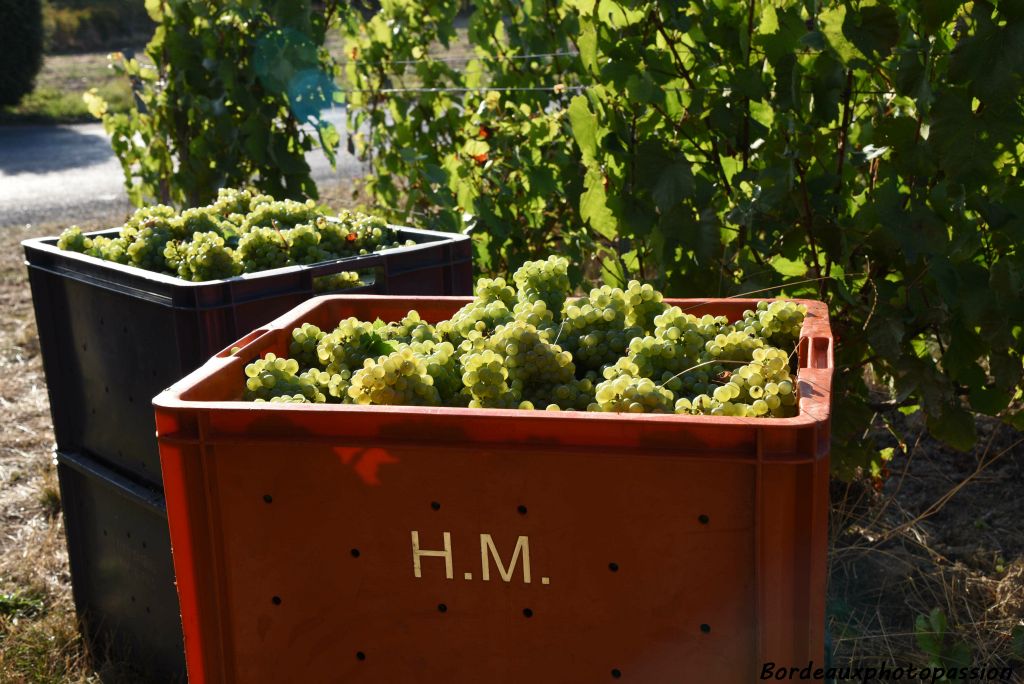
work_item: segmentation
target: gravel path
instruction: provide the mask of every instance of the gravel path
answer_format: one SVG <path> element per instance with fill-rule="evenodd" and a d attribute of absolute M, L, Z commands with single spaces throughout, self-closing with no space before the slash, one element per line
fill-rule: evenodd
<path fill-rule="evenodd" d="M 0 225 L 64 222 L 83 222 L 131 209 L 124 189 L 122 170 L 110 147 L 108 136 L 100 123 L 53 126 L 38 125 L 0 127 Z M 363 166 L 345 150 L 344 111 L 336 108 L 326 115 L 344 136 L 339 151 L 337 169 L 331 169 L 326 157 L 317 149 L 307 156 L 317 184 L 361 175 Z"/>

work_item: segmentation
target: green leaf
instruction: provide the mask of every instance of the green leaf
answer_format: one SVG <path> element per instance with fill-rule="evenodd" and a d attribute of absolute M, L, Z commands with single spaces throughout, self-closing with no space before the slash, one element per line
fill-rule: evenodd
<path fill-rule="evenodd" d="M 813 72 L 812 91 L 814 98 L 814 107 L 813 112 L 816 120 L 822 123 L 835 121 L 839 114 L 839 103 L 845 83 L 845 72 L 842 64 L 827 53 L 820 53 L 814 63 Z"/>
<path fill-rule="evenodd" d="M 624 3 L 617 0 L 604 0 L 597 5 L 599 11 L 595 13 L 601 21 L 607 22 L 608 26 L 616 30 L 625 28 L 641 22 L 645 16 L 645 12 L 641 9 L 631 9 Z"/>
<path fill-rule="evenodd" d="M 976 437 L 974 419 L 970 413 L 961 408 L 949 405 L 945 405 L 937 416 L 929 416 L 927 422 L 928 429 L 933 436 L 958 450 L 966 452 L 972 449 L 975 443 Z"/>
<path fill-rule="evenodd" d="M 597 73 L 599 68 L 597 58 L 597 33 L 592 21 L 584 20 L 581 23 L 580 31 L 577 42 L 581 62 L 584 68 L 592 73 Z"/>
<path fill-rule="evenodd" d="M 942 653 L 942 641 L 945 631 L 945 618 L 939 610 L 934 608 L 930 616 L 918 615 L 915 621 L 915 637 L 919 648 L 926 654 L 936 659 Z M 941 625 L 940 629 L 935 628 L 937 624 Z"/>
<path fill-rule="evenodd" d="M 322 120 L 318 124 L 316 128 L 320 146 L 332 167 L 335 168 L 336 164 L 336 151 L 340 143 L 340 135 L 332 123 Z"/>
<path fill-rule="evenodd" d="M 144 6 L 146 11 L 151 19 L 158 24 L 162 22 L 163 18 L 163 0 L 144 0 Z"/>
<path fill-rule="evenodd" d="M 900 33 L 898 17 L 895 11 L 887 5 L 876 4 L 862 7 L 859 11 L 846 15 L 842 25 L 843 32 L 863 54 L 879 59 L 887 55 L 898 42 Z"/>
<path fill-rule="evenodd" d="M 485 141 L 475 139 L 471 139 L 466 141 L 462 148 L 462 152 L 469 157 L 475 157 L 489 152 L 491 148 L 489 144 Z"/>
<path fill-rule="evenodd" d="M 608 256 L 602 262 L 602 277 L 606 282 L 616 284 L 617 286 L 624 287 L 629 279 L 620 260 L 614 256 Z"/>
<path fill-rule="evenodd" d="M 923 18 L 923 26 L 927 34 L 936 34 L 942 26 L 951 19 L 961 4 L 961 0 L 916 0 L 916 4 Z"/>
<path fill-rule="evenodd" d="M 870 464 L 870 473 L 873 478 L 881 477 L 883 473 L 883 468 L 893 459 L 894 448 L 891 447 L 880 450 L 877 455 L 877 458 L 872 460 Z"/>
<path fill-rule="evenodd" d="M 374 356 L 388 355 L 398 350 L 397 342 L 393 341 L 385 340 L 378 332 L 374 331 L 365 339 L 364 343 L 368 352 Z"/>
<path fill-rule="evenodd" d="M 949 651 L 943 659 L 943 665 L 948 667 L 963 668 L 969 667 L 972 663 L 972 653 L 968 644 L 962 641 L 958 641 L 951 646 Z"/>
<path fill-rule="evenodd" d="M 569 109 L 569 117 L 573 135 L 582 154 L 584 163 L 589 164 L 595 160 L 599 138 L 597 118 L 591 110 L 585 96 L 579 95 L 572 99 Z"/>
<path fill-rule="evenodd" d="M 843 63 L 848 63 L 863 56 L 857 48 L 846 36 L 843 30 L 847 14 L 847 8 L 842 4 L 819 13 L 818 20 L 821 27 L 821 32 L 838 55 Z"/>
<path fill-rule="evenodd" d="M 587 190 L 580 196 L 580 214 L 598 234 L 607 239 L 613 239 L 618 235 L 617 222 L 607 203 L 608 201 L 604 185 L 606 181 L 604 174 L 595 165 L 587 169 L 584 184 Z"/>
<path fill-rule="evenodd" d="M 969 398 L 972 409 L 979 412 L 987 415 L 994 416 L 1007 407 L 1012 399 L 1012 393 L 996 388 L 981 387 L 975 386 L 970 389 L 969 394 Z"/>
<path fill-rule="evenodd" d="M 677 204 L 692 194 L 694 190 L 693 178 L 689 163 L 685 161 L 676 161 L 664 167 L 653 189 L 652 196 L 658 209 L 664 214 L 668 212 Z"/>
<path fill-rule="evenodd" d="M 1011 631 L 1011 637 L 1013 654 L 1019 658 L 1024 658 L 1024 625 L 1015 625 Z"/>
<path fill-rule="evenodd" d="M 801 277 L 806 275 L 808 268 L 806 264 L 802 261 L 790 260 L 780 255 L 772 258 L 769 262 L 773 269 L 781 275 L 789 277 Z"/>

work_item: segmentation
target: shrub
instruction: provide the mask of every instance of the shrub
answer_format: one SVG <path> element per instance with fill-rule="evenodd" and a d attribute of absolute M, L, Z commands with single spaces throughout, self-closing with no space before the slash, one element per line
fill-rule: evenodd
<path fill-rule="evenodd" d="M 482 270 L 503 271 L 552 249 L 598 266 L 610 283 L 645 278 L 671 296 L 725 296 L 751 292 L 822 298 L 829 304 L 838 341 L 832 463 L 845 475 L 877 467 L 882 454 L 862 437 L 876 415 L 895 409 L 923 414 L 933 435 L 962 450 L 975 443 L 973 412 L 997 416 L 1023 428 L 1021 355 L 1024 350 L 1024 192 L 1021 188 L 1024 113 L 1024 14 L 1019 3 L 899 0 L 893 3 L 709 2 L 666 0 L 573 0 L 524 3 L 478 0 L 469 19 L 470 54 L 459 60 L 431 55 L 454 36 L 455 0 L 392 0 L 367 22 L 356 12 L 346 13 L 346 71 L 356 147 L 373 165 L 365 188 L 399 218 L 417 211 L 452 229 L 473 229 Z"/>
<path fill-rule="evenodd" d="M 332 61 L 322 45 L 335 9 L 329 1 L 315 10 L 310 0 L 264 3 L 247 0 L 157 0 L 145 3 L 158 27 L 145 52 L 154 67 L 122 54 L 114 64 L 132 81 L 137 105 L 126 114 L 110 114 L 104 101 L 94 91 L 84 95 L 92 113 L 102 119 L 124 171 L 129 197 L 137 206 L 148 200 L 193 206 L 211 203 L 220 187 L 252 185 L 278 198 L 301 198 L 318 196 L 304 155 L 319 142 L 331 160 L 339 137 L 332 125 L 319 119 L 321 108 L 329 104 L 334 93 Z M 314 124 L 312 133 L 304 124 Z"/>
<path fill-rule="evenodd" d="M 23 97 L 33 91 L 35 78 L 42 66 L 43 46 L 42 10 L 40 0 L 0 0 L 0 107 L 17 105 Z"/>

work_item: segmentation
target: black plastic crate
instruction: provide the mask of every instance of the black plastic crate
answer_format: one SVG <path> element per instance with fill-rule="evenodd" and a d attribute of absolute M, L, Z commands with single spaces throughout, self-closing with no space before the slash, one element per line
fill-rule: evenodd
<path fill-rule="evenodd" d="M 130 667 L 134 679 L 155 682 L 184 682 L 186 678 L 180 609 L 176 590 L 164 499 L 162 494 L 136 484 L 85 455 L 57 452 L 58 469 L 75 604 L 83 633 L 97 662 L 107 660 Z"/>
<path fill-rule="evenodd" d="M 55 238 L 25 240 L 24 245 L 57 445 L 63 451 L 89 453 L 140 481 L 160 488 L 161 478 L 151 399 L 226 346 L 314 295 L 313 278 L 343 271 L 373 271 L 373 283 L 344 292 L 402 295 L 468 295 L 472 293 L 472 251 L 469 236 L 393 226 L 396 241 L 415 240 L 419 244 L 307 266 L 294 266 L 221 280 L 195 283 L 58 249 Z M 117 235 L 115 230 L 89 234 Z"/>

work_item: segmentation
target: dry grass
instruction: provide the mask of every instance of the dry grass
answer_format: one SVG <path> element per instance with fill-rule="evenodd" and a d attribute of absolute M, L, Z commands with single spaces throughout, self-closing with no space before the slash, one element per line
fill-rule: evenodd
<path fill-rule="evenodd" d="M 963 642 L 971 652 L 971 665 L 1016 669 L 1012 682 L 1024 682 L 1024 653 L 1014 649 L 1010 633 L 1024 625 L 1024 530 L 1019 523 L 1024 515 L 1024 498 L 1013 494 L 1024 480 L 1024 436 L 993 420 L 979 420 L 980 442 L 974 454 L 957 454 L 930 440 L 916 421 L 906 422 L 909 448 L 891 464 L 893 474 L 878 492 L 867 483 L 833 487 L 830 606 L 830 624 L 834 637 L 834 660 L 837 665 L 881 666 L 929 665 L 929 657 L 920 649 L 914 624 L 917 617 L 938 608 L 947 618 L 950 628 L 945 651 L 950 653 L 955 642 Z"/>
<path fill-rule="evenodd" d="M 974 665 L 1015 665 L 1015 681 L 1024 683 L 1024 654 L 1014 654 L 1009 636 L 1024 616 L 1024 499 L 1019 492 L 1024 479 L 1024 446 L 1021 435 L 991 420 L 979 423 L 983 439 L 975 454 L 956 454 L 928 439 L 918 422 L 901 419 L 902 438 L 911 446 L 891 464 L 893 475 L 877 493 L 868 483 L 833 487 L 833 504 L 829 627 L 833 635 L 833 663 L 840 666 L 927 665 L 928 659 L 915 642 L 914 619 L 937 607 L 945 613 L 956 637 L 969 645 Z M 74 617 L 55 470 L 51 453 L 53 440 L 43 374 L 19 240 L 58 232 L 63 224 L 28 227 L 0 227 L 0 302 L 7 313 L 0 321 L 0 403 L 6 415 L 0 443 L 0 682 L 95 682 L 101 680 L 80 643 Z M 359 204 L 349 188 L 322 188 L 324 201 L 336 207 Z M 122 216 L 99 217 L 86 228 L 115 226 Z"/>
<path fill-rule="evenodd" d="M 76 629 L 56 472 L 52 457 L 53 439 L 45 381 L 19 241 L 52 232 L 53 226 L 0 227 L 0 302 L 6 314 L 0 321 L 0 404 L 6 417 L 0 441 L 0 518 L 3 532 L 0 536 L 0 682 L 84 682 L 99 681 L 89 666 Z"/>

